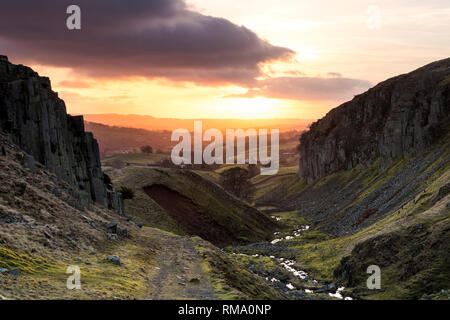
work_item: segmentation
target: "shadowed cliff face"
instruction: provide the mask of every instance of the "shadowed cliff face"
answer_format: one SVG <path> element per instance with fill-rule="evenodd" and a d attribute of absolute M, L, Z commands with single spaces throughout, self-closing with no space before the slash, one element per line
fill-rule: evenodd
<path fill-rule="evenodd" d="M 50 80 L 45 77 L 41 77 L 29 67 L 10 64 L 5 56 L 0 56 L 0 130 L 9 133 L 13 141 L 37 161 L 43 164 L 60 178 L 76 187 L 79 191 L 76 197 L 81 207 L 86 206 L 91 200 L 107 207 L 122 212 L 123 208 L 120 194 L 112 190 L 108 190 L 103 181 L 98 145 L 92 134 L 84 130 L 83 116 L 74 117 L 67 115 L 64 101 L 58 98 L 58 94 L 51 90 Z"/>
<path fill-rule="evenodd" d="M 380 157 L 382 167 L 386 167 L 397 158 L 408 153 L 414 153 L 430 146 L 445 132 L 450 110 L 450 58 L 426 66 L 411 73 L 393 78 L 381 83 L 367 92 L 332 110 L 323 118 L 312 125 L 309 131 L 301 136 L 299 176 L 311 182 L 341 170 L 350 169 L 361 163 L 368 163 Z"/>

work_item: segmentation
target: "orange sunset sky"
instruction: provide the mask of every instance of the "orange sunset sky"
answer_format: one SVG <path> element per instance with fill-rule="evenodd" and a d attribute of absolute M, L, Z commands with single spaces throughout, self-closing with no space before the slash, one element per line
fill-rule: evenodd
<path fill-rule="evenodd" d="M 240 0 L 166 0 L 138 1 L 132 5 L 126 5 L 127 1 L 100 1 L 94 6 L 85 0 L 71 2 L 80 4 L 82 15 L 82 30 L 72 31 L 65 30 L 65 6 L 72 3 L 46 0 L 25 12 L 21 12 L 23 1 L 6 0 L 5 8 L 0 15 L 0 54 L 7 54 L 11 62 L 29 65 L 41 74 L 51 78 L 54 90 L 66 101 L 68 112 L 73 114 L 104 113 L 138 114 L 176 118 L 294 118 L 315 119 L 323 116 L 326 112 L 379 82 L 393 76 L 410 71 L 432 61 L 448 57 L 449 51 L 450 10 L 447 0 L 418 1 L 414 0 L 348 0 L 344 1 L 318 0 Z M 20 14 L 24 19 L 14 18 Z"/>

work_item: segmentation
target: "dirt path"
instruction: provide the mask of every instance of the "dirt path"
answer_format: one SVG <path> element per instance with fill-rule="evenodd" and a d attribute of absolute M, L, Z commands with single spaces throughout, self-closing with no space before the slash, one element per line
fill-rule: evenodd
<path fill-rule="evenodd" d="M 213 288 L 207 276 L 201 266 L 201 259 L 199 258 L 190 238 L 188 237 L 181 237 L 168 234 L 159 235 L 161 238 L 161 243 L 165 245 L 158 259 L 158 271 L 155 277 L 149 281 L 153 289 L 153 295 L 150 297 L 155 300 L 178 299 L 192 299 L 207 300 L 216 299 Z M 155 232 L 150 229 L 149 232 Z"/>

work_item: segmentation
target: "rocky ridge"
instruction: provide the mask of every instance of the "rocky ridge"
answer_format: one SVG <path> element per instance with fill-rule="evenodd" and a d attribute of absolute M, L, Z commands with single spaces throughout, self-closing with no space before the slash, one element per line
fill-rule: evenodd
<path fill-rule="evenodd" d="M 444 59 L 430 64 L 410 73 L 392 78 L 379 84 L 365 93 L 357 96 L 352 100 L 332 110 L 323 118 L 311 125 L 310 130 L 302 135 L 300 147 L 300 162 L 299 177 L 306 178 L 309 183 L 341 170 L 347 170 L 353 168 L 359 164 L 369 164 L 377 158 L 381 158 L 380 165 L 384 168 L 398 158 L 409 153 L 415 153 L 429 147 L 445 133 L 445 127 L 450 111 L 450 59 Z"/>
<path fill-rule="evenodd" d="M 100 204 L 123 214 L 121 194 L 105 185 L 101 167 L 98 143 L 90 132 L 85 132 L 83 117 L 67 115 L 65 102 L 52 90 L 49 78 L 40 76 L 30 68 L 22 65 L 15 65 L 9 62 L 7 56 L 0 56 L 0 130 L 9 134 L 12 140 L 27 153 L 23 157 L 22 161 L 32 168 L 35 161 L 43 164 L 60 179 L 75 187 L 74 196 L 77 206 L 84 207 L 93 202 Z"/>

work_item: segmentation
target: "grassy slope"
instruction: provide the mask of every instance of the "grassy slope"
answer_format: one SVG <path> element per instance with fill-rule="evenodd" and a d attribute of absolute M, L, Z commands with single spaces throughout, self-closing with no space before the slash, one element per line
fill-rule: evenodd
<path fill-rule="evenodd" d="M 449 196 L 434 205 L 432 201 L 439 191 L 439 189 L 450 181 L 450 164 L 444 162 L 444 166 L 420 185 L 427 186 L 423 191 L 397 211 L 386 213 L 382 219 L 368 227 L 352 235 L 322 241 L 327 235 L 315 230 L 321 236 L 308 239 L 303 236 L 294 240 L 299 244 L 288 247 L 297 251 L 297 261 L 301 264 L 314 276 L 321 279 L 332 280 L 334 271 L 343 257 L 350 255 L 357 244 L 379 236 L 394 233 L 405 234 L 407 228 L 422 223 L 426 229 L 430 229 L 430 238 L 438 231 L 432 231 L 433 227 L 440 229 L 450 227 L 450 210 L 446 205 L 449 200 Z M 338 179 L 344 184 L 351 183 L 352 179 L 359 179 L 364 176 L 362 192 L 355 198 L 354 203 L 369 195 L 372 190 L 382 183 L 389 180 L 393 173 L 407 163 L 408 159 L 401 159 L 385 170 L 381 172 L 373 169 L 376 164 L 368 169 L 356 168 L 351 171 L 341 172 L 321 180 L 315 185 L 325 184 L 334 179 Z M 391 265 L 386 265 L 383 271 L 386 277 L 386 283 L 391 283 L 383 292 L 371 293 L 365 298 L 407 298 L 417 294 L 418 288 L 408 291 L 404 287 L 411 287 L 414 279 L 401 279 L 401 274 L 398 270 L 399 266 L 406 263 L 407 257 L 397 257 L 403 260 Z M 442 163 L 450 151 L 448 142 L 437 147 L 446 148 L 447 152 L 426 169 L 427 170 Z M 402 250 L 406 252 L 410 246 L 419 245 L 418 241 L 424 241 L 424 238 L 412 238 L 411 242 L 407 242 Z M 427 273 L 440 263 L 439 258 L 435 261 L 431 261 L 428 269 L 422 272 Z M 445 257 L 449 252 L 441 252 Z M 364 265 L 370 265 L 368 260 Z M 376 251 L 372 254 L 376 257 Z"/>
<path fill-rule="evenodd" d="M 350 255 L 357 244 L 366 245 L 367 241 L 386 234 L 390 240 L 392 233 L 404 238 L 408 237 L 409 241 L 403 242 L 404 248 L 399 248 L 399 252 L 409 252 L 415 247 L 419 247 L 422 242 L 430 242 L 434 238 L 444 236 L 450 225 L 450 210 L 446 205 L 449 200 L 449 196 L 437 203 L 432 202 L 441 187 L 450 182 L 450 164 L 446 160 L 450 154 L 450 139 L 448 135 L 430 151 L 429 155 L 440 150 L 444 150 L 441 156 L 428 166 L 423 172 L 428 172 L 435 168 L 439 168 L 412 191 L 415 196 L 398 210 L 384 213 L 371 225 L 351 235 L 340 237 L 333 237 L 320 230 L 320 226 L 289 242 L 285 247 L 287 257 L 295 250 L 297 262 L 315 278 L 323 280 L 333 280 L 333 272 L 339 265 L 342 258 Z M 309 189 L 321 192 L 321 188 L 331 185 L 339 185 L 342 189 L 356 184 L 358 188 L 352 200 L 344 207 L 328 218 L 327 222 L 338 219 L 345 211 L 371 196 L 372 192 L 385 183 L 412 161 L 413 157 L 405 157 L 398 160 L 385 169 L 379 170 L 379 161 L 374 161 L 368 168 L 360 165 L 351 170 L 338 172 L 322 179 L 309 186 L 293 172 L 285 176 L 255 177 L 253 181 L 258 191 L 256 202 L 284 188 L 282 194 L 276 194 L 283 199 L 295 198 L 303 191 Z M 426 286 L 418 286 L 417 282 L 426 279 L 431 286 L 437 282 L 450 288 L 450 284 L 442 279 L 449 279 L 450 270 L 442 268 L 442 259 L 438 258 L 429 261 L 429 266 L 413 277 L 406 277 L 404 274 L 411 257 L 399 254 L 396 258 L 399 262 L 390 264 L 380 259 L 379 264 L 384 264 L 383 271 L 386 286 L 383 291 L 366 293 L 365 298 L 403 298 L 420 297 Z M 298 211 L 271 213 L 282 218 L 282 223 L 292 227 L 305 223 L 305 219 L 299 215 Z M 423 225 L 426 231 L 424 237 L 410 237 L 408 231 L 416 225 Z M 449 253 L 434 247 L 426 250 L 431 252 L 429 257 L 448 257 Z M 365 261 L 361 257 L 353 259 L 366 267 L 371 264 L 376 264 L 376 252 Z M 367 276 L 364 271 L 355 285 L 364 286 Z"/>
<path fill-rule="evenodd" d="M 290 167 L 281 167 L 279 171 L 276 175 L 266 176 L 262 176 L 260 175 L 253 177 L 251 181 L 255 187 L 255 192 L 252 198 L 253 204 L 258 207 L 265 207 L 273 209 L 284 210 L 290 206 L 285 206 L 285 202 L 289 199 L 295 198 L 295 197 L 308 186 L 305 179 L 298 179 L 298 166 L 292 166 Z"/>
<path fill-rule="evenodd" d="M 20 270 L 20 274 L 17 278 L 7 275 L 1 277 L 0 301 L 3 297 L 9 299 L 155 299 L 189 299 L 206 298 L 229 299 L 280 299 L 285 298 L 256 275 L 248 271 L 237 261 L 200 238 L 186 238 L 152 229 L 145 229 L 132 231 L 132 238 L 111 242 L 97 243 L 95 256 L 83 251 L 72 252 L 67 251 L 63 257 L 48 255 L 40 258 L 0 244 L 0 267 Z M 66 285 L 67 277 L 66 268 L 71 265 L 78 265 L 81 270 L 81 290 L 67 290 Z M 116 266 L 106 261 L 106 257 L 111 254 L 120 255 L 122 266 Z M 168 260 L 167 265 L 161 262 L 160 257 L 168 253 L 179 253 L 180 255 Z M 195 291 L 209 286 L 210 296 L 195 295 Z M 186 251 L 183 244 L 190 241 L 195 251 Z M 187 278 L 187 284 L 181 285 L 178 277 Z M 168 267 L 177 265 L 178 269 L 166 271 Z M 192 259 L 184 259 L 189 254 L 199 257 Z M 199 285 L 189 279 L 201 279 Z"/>
<path fill-rule="evenodd" d="M 450 201 L 450 194 L 434 204 L 434 200 L 440 189 L 450 181 L 450 166 L 438 173 L 439 178 L 429 184 L 427 188 L 406 204 L 399 210 L 391 214 L 387 214 L 384 218 L 370 226 L 352 235 L 341 237 L 333 237 L 317 229 L 313 229 L 303 233 L 300 237 L 281 242 L 284 249 L 277 254 L 290 259 L 295 251 L 295 258 L 300 268 L 305 270 L 314 278 L 325 281 L 335 280 L 334 272 L 340 265 L 342 258 L 352 256 L 351 263 L 354 278 L 353 283 L 338 278 L 346 286 L 351 287 L 347 292 L 356 297 L 366 299 L 402 299 L 419 298 L 425 293 L 430 293 L 437 288 L 450 288 L 449 277 L 450 272 L 448 239 L 448 231 L 450 227 L 450 208 L 446 206 Z M 366 269 L 371 264 L 380 265 L 382 272 L 382 290 L 374 291 L 364 290 L 367 278 Z M 301 224 L 308 224 L 308 220 L 299 215 L 298 211 L 271 213 L 281 218 L 282 223 L 292 229 Z M 257 250 L 246 252 L 250 254 L 256 253 L 265 254 Z M 277 237 L 285 236 L 289 233 L 280 233 Z M 264 269 L 272 269 L 272 266 L 264 265 Z M 395 247 L 395 256 L 391 251 Z M 416 234 L 416 229 L 422 230 Z M 380 239 L 389 239 L 384 242 Z M 360 249 L 356 250 L 357 245 Z"/>
<path fill-rule="evenodd" d="M 264 280 L 248 272 L 239 272 L 243 267 L 230 256 L 203 240 L 181 236 L 160 230 L 146 227 L 140 229 L 133 223 L 116 213 L 95 205 L 80 211 L 67 204 L 71 199 L 69 186 L 62 181 L 58 181 L 40 165 L 34 173 L 22 166 L 17 160 L 21 151 L 0 134 L 0 142 L 6 149 L 6 156 L 0 156 L 0 177 L 3 183 L 0 187 L 0 267 L 18 271 L 19 275 L 0 274 L 0 300 L 5 299 L 127 299 L 180 298 L 187 299 L 222 298 L 281 298 L 272 288 L 259 284 Z M 65 270 L 72 265 L 80 266 L 82 290 L 67 290 L 66 283 L 69 276 Z M 121 237 L 117 240 L 108 240 L 105 223 L 116 220 L 120 226 L 128 229 L 129 237 Z M 120 256 L 122 266 L 117 266 L 108 262 L 106 258 L 112 254 Z M 206 269 L 211 253 L 217 260 L 225 262 L 225 266 L 212 264 Z M 181 284 L 177 276 L 185 278 L 185 285 Z M 17 187 L 22 183 L 26 185 L 25 191 Z M 215 283 L 227 279 L 219 288 Z M 205 253 L 196 247 L 209 249 Z"/>
<path fill-rule="evenodd" d="M 22 152 L 0 133 L 0 143 L 6 148 L 6 156 L 0 157 L 0 172 L 2 183 L 0 187 L 0 267 L 18 271 L 20 275 L 0 274 L 0 298 L 26 299 L 89 298 L 111 298 L 117 294 L 123 297 L 132 297 L 138 291 L 146 291 L 145 279 L 138 275 L 138 268 L 148 265 L 151 269 L 151 255 L 137 260 L 124 268 L 116 268 L 105 261 L 108 254 L 121 254 L 126 263 L 128 252 L 132 253 L 138 246 L 142 251 L 151 250 L 154 240 L 145 241 L 138 238 L 134 240 L 112 241 L 107 240 L 105 222 L 116 221 L 131 232 L 139 230 L 133 223 L 125 221 L 124 217 L 96 205 L 91 205 L 82 212 L 69 205 L 73 200 L 71 187 L 64 182 L 56 179 L 39 164 L 36 173 L 24 168 L 17 160 Z M 82 272 L 82 291 L 67 290 L 66 285 L 67 276 L 66 270 L 69 265 L 78 265 Z M 19 184 L 26 186 L 21 192 L 17 188 Z"/>
<path fill-rule="evenodd" d="M 137 167 L 126 167 L 128 168 L 118 169 L 106 168 L 103 170 L 113 178 L 115 186 L 126 186 L 131 188 L 134 190 L 135 196 L 133 200 L 125 200 L 124 204 L 126 212 L 137 220 L 141 222 L 146 226 L 154 227 L 180 235 L 185 235 L 183 228 L 155 202 L 144 192 L 142 188 L 146 183 L 146 176 L 138 176 L 127 177 L 128 172 L 139 172 Z"/>
<path fill-rule="evenodd" d="M 188 198 L 206 214 L 231 233 L 236 240 L 243 242 L 258 241 L 270 238 L 275 226 L 274 222 L 227 193 L 221 188 L 204 179 L 195 173 L 185 170 L 160 168 L 156 169 L 130 166 L 119 170 L 108 171 L 111 175 L 115 184 L 119 186 L 123 185 L 132 188 L 136 194 L 136 199 L 125 201 L 125 208 L 132 215 L 136 215 L 147 225 L 164 229 L 175 233 L 182 234 L 184 229 L 175 223 L 168 214 L 164 215 L 164 211 L 142 191 L 142 188 L 155 184 L 163 185 L 179 193 Z"/>
<path fill-rule="evenodd" d="M 271 286 L 263 279 L 246 269 L 242 261 L 232 255 L 226 254 L 197 237 L 196 240 L 196 248 L 203 259 L 202 268 L 209 276 L 219 299 L 233 300 L 250 299 L 277 299 L 277 300 L 286 298 Z"/>

